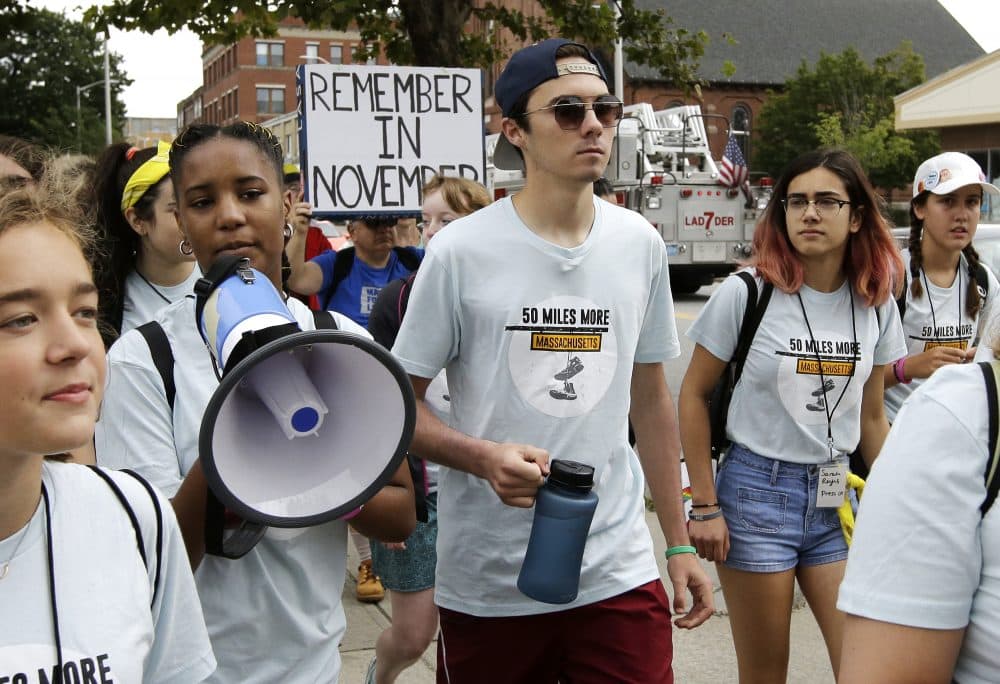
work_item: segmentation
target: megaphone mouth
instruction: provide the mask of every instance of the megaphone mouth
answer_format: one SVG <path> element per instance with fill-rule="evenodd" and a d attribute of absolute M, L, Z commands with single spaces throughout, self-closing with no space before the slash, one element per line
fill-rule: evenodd
<path fill-rule="evenodd" d="M 296 332 L 263 345 L 227 370 L 204 413 L 199 439 L 200 458 L 209 486 L 226 508 L 245 520 L 275 527 L 306 527 L 337 519 L 361 506 L 388 483 L 404 459 L 413 435 L 416 418 L 415 398 L 407 374 L 387 350 L 364 337 L 337 330 Z M 245 388 L 272 376 L 266 372 L 269 362 L 289 353 L 300 362 L 328 411 L 315 433 L 291 438 L 280 428 L 260 397 Z M 317 419 L 310 405 L 291 411 L 291 422 L 305 434 Z"/>

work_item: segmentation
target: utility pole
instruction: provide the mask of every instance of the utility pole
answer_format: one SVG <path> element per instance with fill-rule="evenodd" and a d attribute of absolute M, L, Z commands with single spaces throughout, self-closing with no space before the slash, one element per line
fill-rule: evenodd
<path fill-rule="evenodd" d="M 112 140 L 112 124 L 111 101 L 111 88 L 110 69 L 109 46 L 109 29 L 105 29 L 104 44 L 104 74 L 105 94 L 106 144 L 111 146 Z"/>
<path fill-rule="evenodd" d="M 614 81 L 615 95 L 619 100 L 624 101 L 624 90 L 623 83 L 624 79 L 623 66 L 623 44 L 618 25 L 621 15 L 620 0 L 609 0 L 611 6 L 614 14 L 616 31 L 616 35 L 614 43 Z"/>

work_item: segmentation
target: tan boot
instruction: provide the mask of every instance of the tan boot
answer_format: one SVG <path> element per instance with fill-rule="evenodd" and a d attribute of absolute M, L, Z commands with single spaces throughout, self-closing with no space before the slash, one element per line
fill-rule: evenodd
<path fill-rule="evenodd" d="M 372 603 L 380 602 L 385 597 L 385 591 L 380 579 L 374 572 L 371 565 L 371 560 L 362 561 L 358 568 L 356 591 L 357 600 L 361 602 Z"/>

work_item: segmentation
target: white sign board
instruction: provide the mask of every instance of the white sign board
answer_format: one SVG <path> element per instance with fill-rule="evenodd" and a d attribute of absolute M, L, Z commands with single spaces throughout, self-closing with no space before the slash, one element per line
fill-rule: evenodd
<path fill-rule="evenodd" d="M 474 69 L 364 65 L 337 65 L 319 64 L 298 66 L 297 79 L 301 167 L 306 197 L 313 204 L 315 217 L 342 218 L 373 214 L 420 215 L 421 187 L 435 174 L 464 177 L 485 183 L 481 71 Z"/>

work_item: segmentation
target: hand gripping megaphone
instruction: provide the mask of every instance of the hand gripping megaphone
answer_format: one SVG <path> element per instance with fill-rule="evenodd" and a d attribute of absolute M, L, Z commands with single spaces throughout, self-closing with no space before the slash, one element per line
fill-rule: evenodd
<path fill-rule="evenodd" d="M 196 323 L 221 374 L 220 384 L 207 404 L 199 433 L 199 454 L 210 492 L 206 530 L 207 551 L 232 558 L 245 554 L 263 536 L 267 526 L 291 528 L 311 526 L 339 518 L 355 510 L 387 484 L 403 460 L 413 434 L 416 412 L 414 395 L 405 371 L 383 347 L 359 335 L 332 329 L 302 331 L 267 276 L 251 268 L 248 259 L 230 256 L 221 258 L 196 285 Z M 223 511 L 244 521 L 236 530 L 223 531 Z"/>

